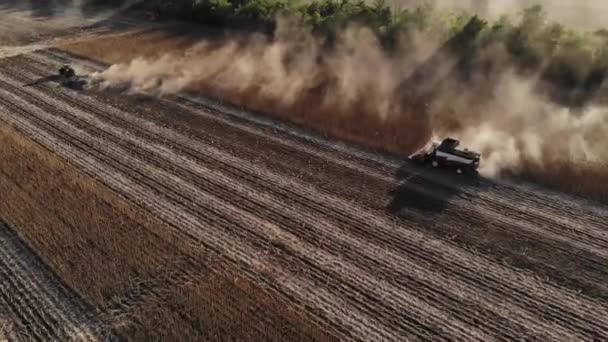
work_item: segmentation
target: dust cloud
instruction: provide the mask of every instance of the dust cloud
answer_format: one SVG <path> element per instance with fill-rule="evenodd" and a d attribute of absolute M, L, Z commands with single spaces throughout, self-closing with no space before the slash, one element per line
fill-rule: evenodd
<path fill-rule="evenodd" d="M 25 1 L 5 0 L 0 0 L 0 8 L 10 8 L 30 11 L 33 16 L 38 17 L 61 17 L 78 15 L 85 17 L 109 17 L 117 12 L 128 8 L 143 0 L 29 0 Z"/>
<path fill-rule="evenodd" d="M 598 106 L 590 106 L 576 111 L 553 103 L 534 93 L 538 80 L 532 77 L 526 79 L 511 72 L 506 71 L 495 84 L 487 101 L 480 101 L 475 93 L 470 93 L 466 90 L 462 91 L 458 100 L 449 102 L 459 124 L 457 129 L 448 129 L 435 133 L 441 135 L 455 135 L 474 150 L 478 150 L 484 158 L 481 173 L 487 176 L 498 176 L 504 171 L 514 174 L 526 174 L 532 170 L 536 172 L 549 171 L 562 164 L 606 166 L 608 159 L 608 107 Z M 438 115 L 433 121 L 442 123 L 455 118 Z"/>
<path fill-rule="evenodd" d="M 573 26 L 586 29 L 594 29 L 603 28 L 606 23 L 606 13 L 608 13 L 608 2 L 601 0 L 571 1 L 559 0 L 450 0 L 391 0 L 387 1 L 395 8 L 407 8 L 419 6 L 425 4 L 429 4 L 437 8 L 450 10 L 459 9 L 474 12 L 484 17 L 495 19 L 504 15 L 512 16 L 517 14 L 526 8 L 535 5 L 541 5 L 551 19 L 567 25 Z"/>
<path fill-rule="evenodd" d="M 575 110 L 556 104 L 538 93 L 538 75 L 522 76 L 507 68 L 489 78 L 485 76 L 475 77 L 464 86 L 459 79 L 451 78 L 450 69 L 454 63 L 446 56 L 436 69 L 446 68 L 433 83 L 434 96 L 421 108 L 404 91 L 403 84 L 415 92 L 426 85 L 406 82 L 413 72 L 442 45 L 421 33 L 405 38 L 394 53 L 384 52 L 374 34 L 366 28 L 350 27 L 341 33 L 332 48 L 290 19 L 279 19 L 274 37 L 256 35 L 219 42 L 202 42 L 179 54 L 170 54 L 154 59 L 137 58 L 126 64 L 111 65 L 107 70 L 91 75 L 100 88 L 125 87 L 134 92 L 162 95 L 194 89 L 260 110 L 288 115 L 293 120 L 356 141 L 405 155 L 427 143 L 430 138 L 450 136 L 460 139 L 463 146 L 482 152 L 482 174 L 493 178 L 505 174 L 524 174 L 530 170 L 549 170 L 557 163 L 605 164 L 608 158 L 608 107 L 594 106 Z"/>

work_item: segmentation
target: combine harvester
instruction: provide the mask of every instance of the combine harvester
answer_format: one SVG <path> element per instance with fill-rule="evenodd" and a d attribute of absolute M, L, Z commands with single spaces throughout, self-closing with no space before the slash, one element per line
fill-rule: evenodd
<path fill-rule="evenodd" d="M 480 163 L 480 154 L 467 149 L 461 150 L 457 149 L 460 143 L 457 139 L 447 138 L 440 143 L 434 142 L 431 144 L 426 146 L 409 156 L 409 159 L 426 164 L 430 163 L 433 168 L 445 167 L 454 169 L 457 174 L 471 173 L 476 174 Z"/>
<path fill-rule="evenodd" d="M 61 78 L 61 84 L 68 87 L 78 89 L 82 89 L 87 83 L 87 79 L 83 77 L 77 75 L 74 69 L 67 64 L 64 64 L 59 70 L 59 75 Z"/>

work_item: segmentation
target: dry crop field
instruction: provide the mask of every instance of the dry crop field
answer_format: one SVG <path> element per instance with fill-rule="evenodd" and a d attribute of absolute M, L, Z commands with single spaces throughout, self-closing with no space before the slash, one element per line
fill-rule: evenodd
<path fill-rule="evenodd" d="M 422 340 L 503 341 L 509 340 L 600 341 L 608 339 L 608 206 L 525 183 L 497 183 L 482 178 L 472 180 L 419 168 L 404 161 L 317 136 L 299 128 L 201 97 L 183 96 L 152 97 L 67 88 L 45 79 L 67 61 L 89 71 L 104 69 L 101 58 L 79 56 L 57 48 L 43 46 L 0 58 L 0 338 L 11 340 L 113 340 L 388 341 Z"/>

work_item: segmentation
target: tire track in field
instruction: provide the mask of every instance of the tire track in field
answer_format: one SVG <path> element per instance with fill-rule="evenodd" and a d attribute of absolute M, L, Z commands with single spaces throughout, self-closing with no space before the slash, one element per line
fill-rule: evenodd
<path fill-rule="evenodd" d="M 86 312 L 84 306 L 61 285 L 37 259 L 19 239 L 6 225 L 0 222 L 0 290 L 0 302 L 12 316 L 11 320 L 19 330 L 14 334 L 40 341 L 59 340 L 99 341 L 111 339 L 111 335 L 94 316 L 92 312 Z"/>

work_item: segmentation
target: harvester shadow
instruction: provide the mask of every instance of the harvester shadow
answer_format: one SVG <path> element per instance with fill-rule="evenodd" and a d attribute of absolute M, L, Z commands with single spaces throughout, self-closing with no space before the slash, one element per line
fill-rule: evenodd
<path fill-rule="evenodd" d="M 31 82 L 23 84 L 24 87 L 34 87 L 45 83 L 52 82 L 57 84 L 57 86 L 66 86 L 72 89 L 81 91 L 85 89 L 86 81 L 81 81 L 75 82 L 69 85 L 63 84 L 62 81 L 62 76 L 53 75 L 51 76 L 47 76 L 39 78 Z"/>
<path fill-rule="evenodd" d="M 38 85 L 49 82 L 58 82 L 61 78 L 60 76 L 56 75 L 53 75 L 49 76 L 41 77 L 29 83 L 24 84 L 24 86 L 29 87 Z"/>
<path fill-rule="evenodd" d="M 389 214 L 397 216 L 403 216 L 409 213 L 420 213 L 430 218 L 443 212 L 448 206 L 451 199 L 462 194 L 462 187 L 475 185 L 478 184 L 476 175 L 458 175 L 450 170 L 444 169 L 433 169 L 429 167 L 416 164 L 410 161 L 406 161 L 397 171 L 396 176 L 399 181 L 399 185 L 389 193 L 391 200 L 386 209 Z"/>

